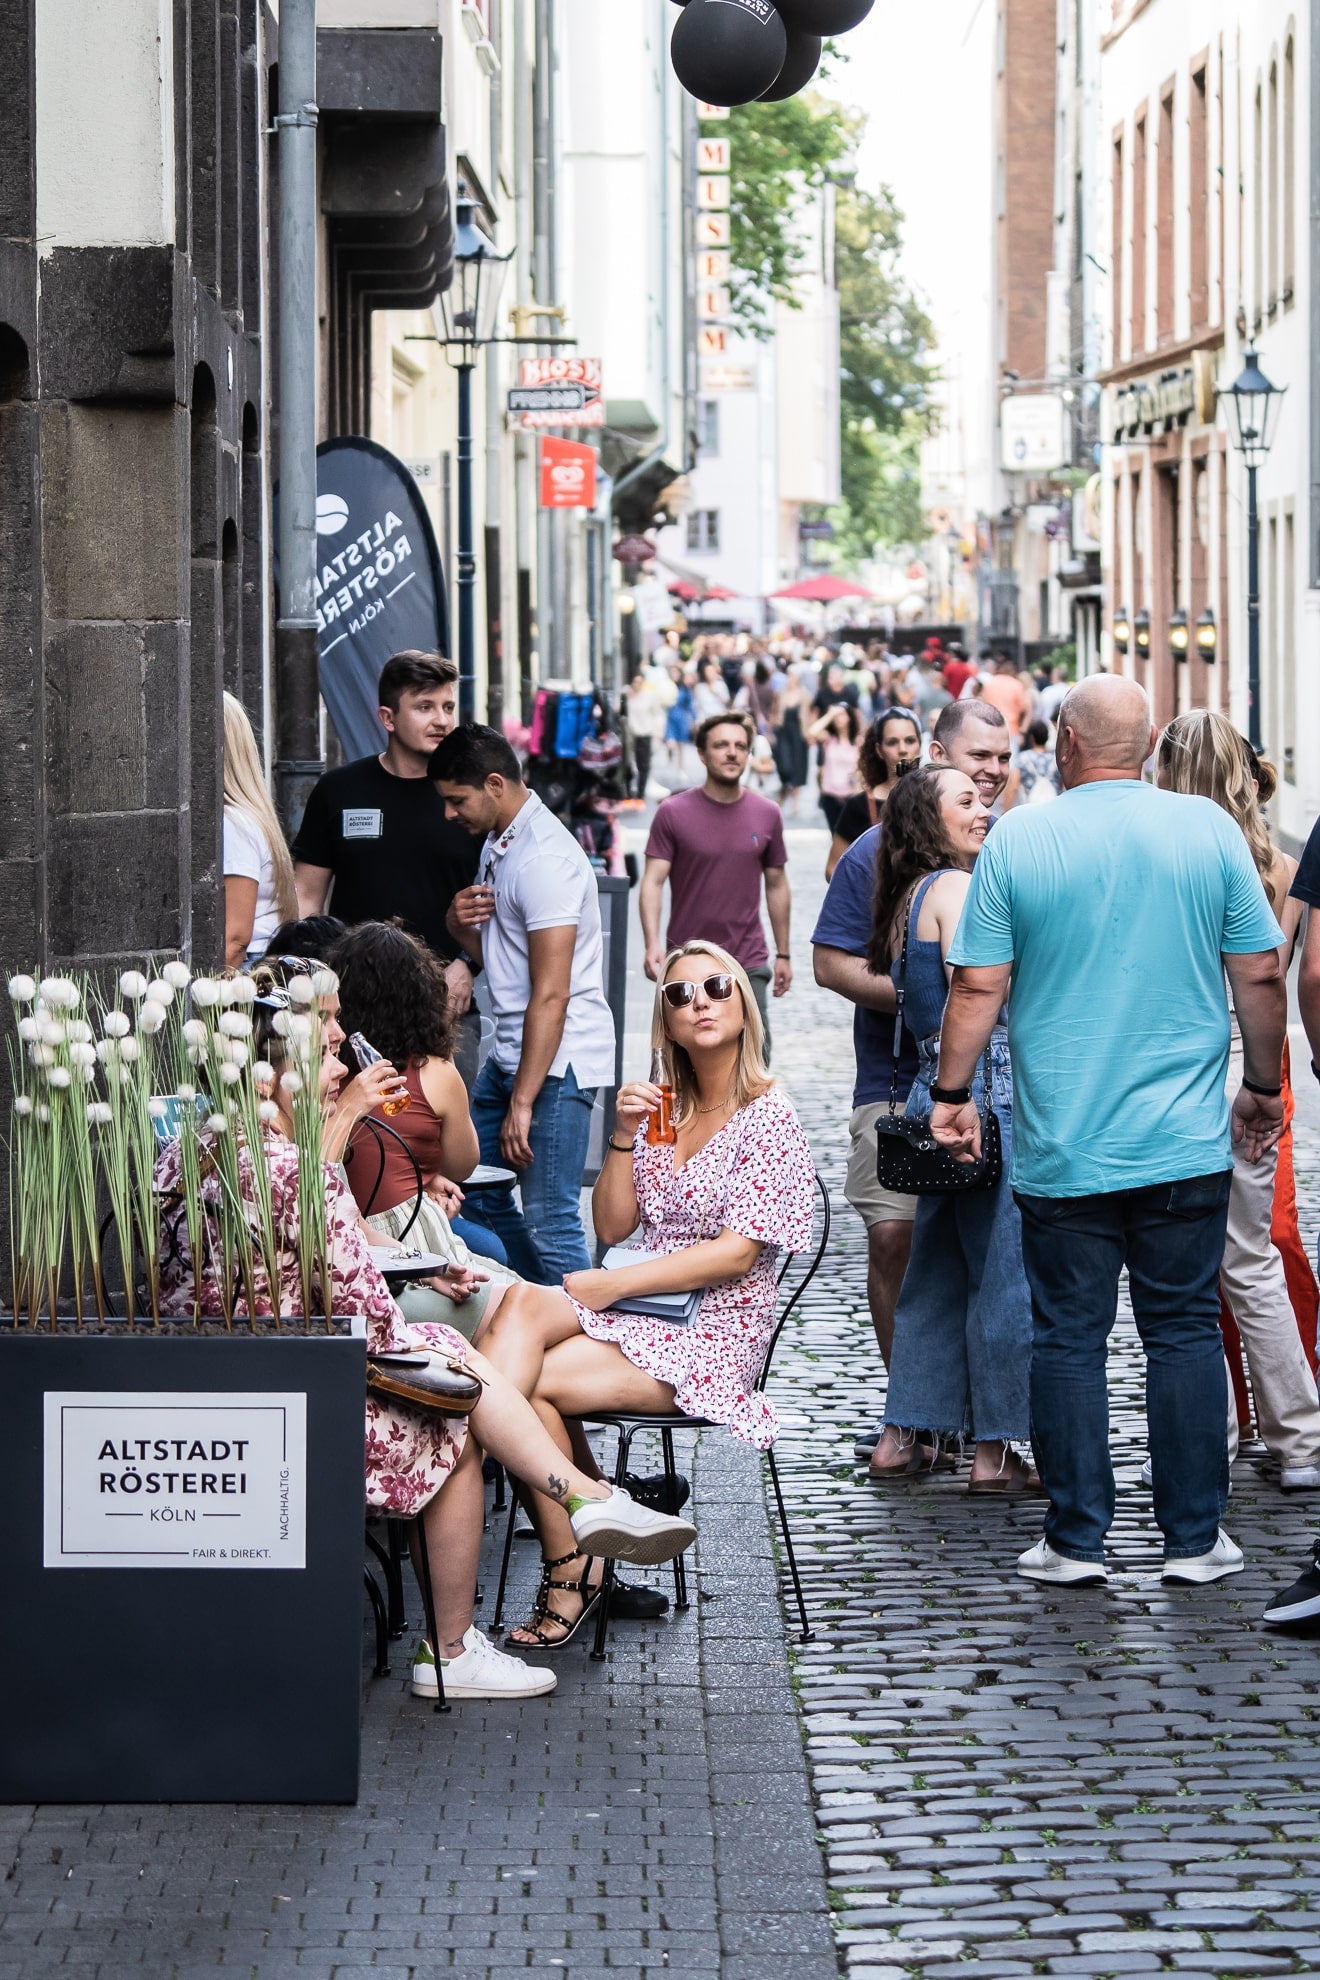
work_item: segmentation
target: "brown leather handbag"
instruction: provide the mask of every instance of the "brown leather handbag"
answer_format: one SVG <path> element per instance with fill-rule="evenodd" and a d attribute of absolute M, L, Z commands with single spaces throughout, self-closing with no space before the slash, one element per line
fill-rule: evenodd
<path fill-rule="evenodd" d="M 446 1416 L 465 1417 L 480 1399 L 484 1382 L 462 1360 L 426 1350 L 372 1353 L 367 1359 L 367 1390 L 383 1400 L 400 1402 Z"/>

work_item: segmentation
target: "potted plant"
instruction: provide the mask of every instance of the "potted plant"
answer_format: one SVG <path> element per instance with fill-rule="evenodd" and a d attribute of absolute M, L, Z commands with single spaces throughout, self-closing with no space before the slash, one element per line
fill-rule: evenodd
<path fill-rule="evenodd" d="M 194 1800 L 352 1801 L 357 1796 L 362 1572 L 364 1343 L 330 1312 L 319 1075 L 322 1030 L 312 983 L 286 1017 L 298 1172 L 297 1237 L 302 1313 L 280 1314 L 279 1237 L 264 1150 L 276 1118 L 273 1068 L 253 1059 L 250 979 L 196 978 L 177 960 L 153 978 L 129 969 L 107 997 L 84 977 L 11 977 L 10 1314 L 0 1329 L 0 1471 L 8 1510 L 0 1648 L 0 1796 L 8 1801 Z M 207 1259 L 221 1291 L 220 1313 L 203 1314 L 188 1261 Z"/>

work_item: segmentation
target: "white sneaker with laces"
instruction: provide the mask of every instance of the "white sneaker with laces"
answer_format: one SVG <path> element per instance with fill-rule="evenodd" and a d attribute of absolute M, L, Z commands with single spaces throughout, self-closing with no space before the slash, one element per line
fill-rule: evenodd
<path fill-rule="evenodd" d="M 555 1690 L 558 1681 L 554 1670 L 530 1665 L 498 1649 L 473 1625 L 464 1635 L 462 1655 L 442 1662 L 446 1699 L 510 1699 L 539 1696 Z M 417 1697 L 436 1699 L 439 1694 L 434 1653 L 424 1640 L 415 1654 L 412 1677 L 412 1694 Z"/>
<path fill-rule="evenodd" d="M 1107 1569 L 1103 1563 L 1081 1561 L 1063 1555 L 1054 1550 L 1047 1539 L 1043 1538 L 1019 1557 L 1016 1565 L 1019 1575 L 1037 1582 L 1051 1585 L 1081 1587 L 1106 1585 L 1108 1581 Z"/>
<path fill-rule="evenodd" d="M 615 1559 L 642 1566 L 666 1563 L 694 1543 L 697 1528 L 687 1519 L 661 1513 L 638 1503 L 624 1489 L 615 1486 L 606 1500 L 574 1500 L 569 1519 L 580 1551 L 589 1556 Z"/>
<path fill-rule="evenodd" d="M 1281 1467 L 1279 1478 L 1280 1487 L 1285 1493 L 1294 1492 L 1320 1490 L 1320 1463 L 1293 1467 L 1285 1466 Z"/>
<path fill-rule="evenodd" d="M 1200 1585 L 1210 1583 L 1242 1571 L 1245 1564 L 1242 1552 L 1220 1526 L 1214 1547 L 1198 1557 L 1166 1559 L 1161 1578 L 1166 1585 Z"/>

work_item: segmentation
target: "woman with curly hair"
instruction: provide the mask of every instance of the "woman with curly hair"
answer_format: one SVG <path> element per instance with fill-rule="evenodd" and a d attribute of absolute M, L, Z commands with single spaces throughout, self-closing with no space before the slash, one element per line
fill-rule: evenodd
<path fill-rule="evenodd" d="M 504 1270 L 503 1248 L 493 1233 L 456 1216 L 464 1198 L 458 1184 L 479 1163 L 479 1148 L 463 1081 L 451 1058 L 452 1026 L 444 964 L 419 940 L 392 922 L 364 922 L 344 931 L 330 958 L 340 982 L 341 1022 L 347 1034 L 359 1033 L 403 1075 L 408 1104 L 402 1112 L 373 1111 L 378 1131 L 359 1124 L 352 1137 L 346 1175 L 360 1207 L 382 1236 L 397 1237 L 413 1213 L 417 1177 L 408 1150 L 422 1174 L 425 1195 L 408 1238 L 449 1261 L 445 1274 L 409 1287 L 399 1302 L 409 1320 L 443 1319 L 467 1334 L 495 1307 L 514 1275 Z"/>
<path fill-rule="evenodd" d="M 1012 1081 L 1005 1030 L 998 1026 L 973 1084 L 973 1099 L 999 1116 L 1004 1168 L 994 1188 L 920 1197 L 914 1222 L 910 1260 L 895 1312 L 884 1431 L 871 1460 L 872 1479 L 902 1478 L 951 1462 L 940 1454 L 941 1440 L 975 1444 L 969 1489 L 976 1493 L 1039 1491 L 1039 1478 L 1012 1445 L 1028 1437 L 1032 1312 L 1021 1252 L 1021 1227 L 1009 1182 L 1012 1133 Z M 901 996 L 901 1021 L 918 1041 L 921 1063 L 905 1109 L 909 1117 L 929 1117 L 949 975 L 947 958 L 990 818 L 970 778 L 948 767 L 928 767 L 902 777 L 888 801 L 877 858 L 872 937 L 867 959 L 871 971 L 890 975 Z"/>

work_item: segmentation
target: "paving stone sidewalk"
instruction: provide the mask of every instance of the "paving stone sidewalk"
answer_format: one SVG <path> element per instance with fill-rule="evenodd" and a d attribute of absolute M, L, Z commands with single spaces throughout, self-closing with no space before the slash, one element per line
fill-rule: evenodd
<path fill-rule="evenodd" d="M 1040 1503 L 968 1498 L 964 1477 L 877 1488 L 852 1468 L 852 1437 L 882 1413 L 883 1375 L 866 1311 L 862 1227 L 841 1197 L 852 1062 L 836 1004 L 800 967 L 776 1055 L 833 1191 L 837 1218 L 828 1264 L 779 1350 L 774 1389 L 786 1426 L 778 1449 L 817 1636 L 795 1659 L 837 1936 L 850 1980 L 1049 1974 L 1231 1976 L 1320 1971 L 1320 1767 L 1320 1641 L 1269 1634 L 1256 1621 L 1268 1593 L 1292 1580 L 1320 1516 L 1316 1494 L 1285 1499 L 1240 1458 L 1226 1524 L 1248 1555 L 1247 1573 L 1201 1592 L 1162 1589 L 1159 1538 L 1138 1474 L 1145 1452 L 1140 1363 L 1130 1317 L 1121 1322 L 1111 1366 L 1119 1498 L 1108 1591 L 1050 1594 L 1015 1577 L 1014 1557 L 1040 1534 Z M 1302 1133 L 1297 1152 L 1304 1230 L 1313 1248 L 1320 1203 L 1320 1136 Z M 797 926 L 805 940 L 819 892 L 809 856 L 793 858 Z"/>

